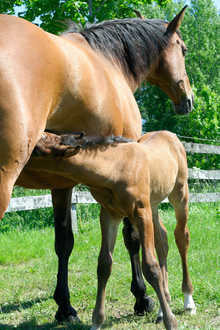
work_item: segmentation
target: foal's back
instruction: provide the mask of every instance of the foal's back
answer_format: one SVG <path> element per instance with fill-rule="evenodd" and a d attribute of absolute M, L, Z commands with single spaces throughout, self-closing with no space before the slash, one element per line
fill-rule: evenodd
<path fill-rule="evenodd" d="M 145 134 L 139 139 L 139 143 L 144 146 L 147 154 L 149 171 L 150 179 L 150 201 L 152 206 L 158 204 L 177 189 L 185 188 L 188 192 L 187 183 L 188 173 L 186 155 L 185 150 L 182 144 L 175 134 L 167 131 L 158 131 Z"/>

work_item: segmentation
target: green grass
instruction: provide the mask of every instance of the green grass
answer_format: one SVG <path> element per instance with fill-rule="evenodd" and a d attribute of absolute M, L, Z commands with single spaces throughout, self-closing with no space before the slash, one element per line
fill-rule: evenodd
<path fill-rule="evenodd" d="M 52 297 L 56 284 L 57 260 L 54 250 L 54 233 L 52 221 L 52 210 L 45 210 L 44 214 L 27 212 L 20 214 L 20 220 L 14 220 L 12 213 L 2 220 L 2 223 L 7 222 L 8 226 L 0 228 L 0 330 L 25 329 L 43 330 L 54 329 L 63 329 L 90 330 L 92 313 L 95 304 L 97 283 L 96 278 L 97 259 L 99 252 L 101 239 L 98 218 L 99 205 L 82 205 L 77 207 L 79 232 L 75 236 L 75 246 L 69 262 L 69 285 L 71 302 L 77 311 L 82 323 L 78 325 L 58 324 L 54 322 L 54 317 L 57 307 Z M 169 287 L 172 298 L 171 307 L 177 318 L 180 330 L 203 329 L 220 329 L 220 231 L 219 227 L 220 217 L 220 203 L 210 203 L 208 204 L 191 204 L 189 211 L 189 221 L 188 225 L 191 235 L 191 242 L 188 257 L 190 275 L 194 286 L 194 298 L 197 309 L 197 314 L 191 317 L 183 312 L 183 297 L 181 291 L 181 283 L 182 275 L 180 259 L 174 240 L 173 233 L 175 226 L 175 219 L 173 209 L 163 206 L 160 212 L 163 221 L 168 231 L 170 249 L 168 258 L 169 280 Z M 154 325 L 159 304 L 157 298 L 152 288 L 147 283 L 147 292 L 155 301 L 156 307 L 151 315 L 142 318 L 133 315 L 134 298 L 130 292 L 131 273 L 128 254 L 124 246 L 123 239 L 120 226 L 115 249 L 113 271 L 107 286 L 106 307 L 106 320 L 102 328 L 116 330 L 145 329 L 157 330 L 164 329 L 163 325 Z M 31 218 L 35 225 L 30 225 Z M 38 220 L 40 225 L 36 226 Z"/>

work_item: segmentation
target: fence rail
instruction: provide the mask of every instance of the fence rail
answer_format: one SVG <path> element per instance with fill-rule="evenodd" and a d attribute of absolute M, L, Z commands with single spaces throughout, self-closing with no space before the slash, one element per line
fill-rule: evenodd
<path fill-rule="evenodd" d="M 6 211 L 7 212 L 30 210 L 42 208 L 52 207 L 52 202 L 51 195 L 47 195 L 39 196 L 30 196 L 24 197 L 12 198 Z M 72 196 L 71 212 L 72 214 L 72 226 L 75 233 L 77 229 L 76 203 L 97 203 L 95 199 L 92 196 L 89 191 L 75 191 L 74 189 Z M 220 180 L 220 170 L 202 170 L 195 168 L 191 169 L 188 169 L 188 178 L 191 179 L 219 180 Z M 208 145 L 197 144 L 193 143 L 189 143 L 183 142 L 186 152 L 195 153 L 199 153 L 220 154 L 220 146 Z M 214 202 L 220 200 L 220 193 L 189 193 L 189 202 Z M 167 197 L 162 203 L 168 202 Z"/>

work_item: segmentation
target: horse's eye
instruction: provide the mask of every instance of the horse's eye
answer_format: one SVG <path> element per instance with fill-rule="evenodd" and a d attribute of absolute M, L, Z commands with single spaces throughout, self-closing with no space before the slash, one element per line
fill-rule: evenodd
<path fill-rule="evenodd" d="M 182 48 L 183 55 L 185 58 L 187 51 L 187 49 L 186 48 Z"/>

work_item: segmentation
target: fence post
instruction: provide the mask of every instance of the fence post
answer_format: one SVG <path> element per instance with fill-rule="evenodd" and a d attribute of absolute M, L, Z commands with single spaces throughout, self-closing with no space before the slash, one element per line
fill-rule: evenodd
<path fill-rule="evenodd" d="M 76 207 L 76 203 L 72 203 L 71 206 L 71 213 L 72 229 L 73 233 L 77 233 L 77 216 Z"/>

